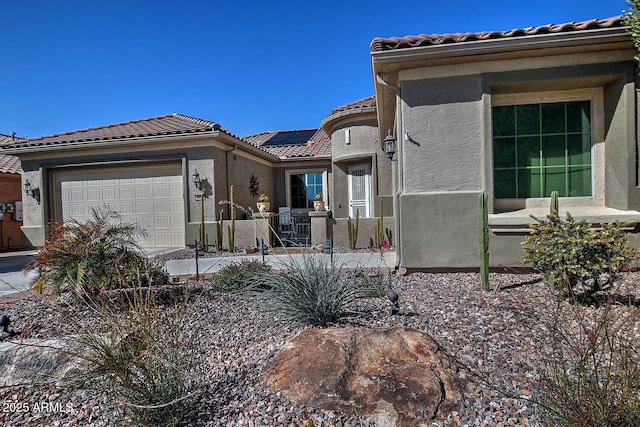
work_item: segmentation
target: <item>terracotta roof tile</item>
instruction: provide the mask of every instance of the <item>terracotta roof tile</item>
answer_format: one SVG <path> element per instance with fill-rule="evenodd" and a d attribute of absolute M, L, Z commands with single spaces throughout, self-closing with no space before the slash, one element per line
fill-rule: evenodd
<path fill-rule="evenodd" d="M 521 37 L 546 34 L 600 29 L 616 27 L 624 27 L 623 16 L 617 16 L 600 20 L 595 19 L 579 22 L 571 22 L 560 24 L 549 24 L 540 26 L 504 31 L 489 31 L 472 33 L 439 34 L 398 37 L 382 38 L 375 38 L 371 44 L 371 51 L 375 52 L 426 46 L 460 43 L 475 41 Z"/>
<path fill-rule="evenodd" d="M 4 148 L 29 147 L 64 144 L 75 142 L 98 142 L 120 139 L 181 134 L 193 134 L 219 130 L 233 136 L 227 129 L 221 129 L 220 125 L 213 122 L 179 114 L 171 114 L 162 116 L 137 120 L 57 134 L 17 141 L 3 145 Z"/>
<path fill-rule="evenodd" d="M 4 155 L 0 154 L 0 173 L 16 174 L 20 174 L 22 173 L 20 161 L 17 156 L 9 155 Z M 9 144 L 22 139 L 6 135 L 0 134 L 0 145 Z"/>
<path fill-rule="evenodd" d="M 333 114 L 344 111 L 350 110 L 354 110 L 366 108 L 376 108 L 376 101 L 375 96 L 370 96 L 365 98 L 364 98 L 354 102 L 335 108 L 330 113 Z"/>
<path fill-rule="evenodd" d="M 255 146 L 259 147 L 272 154 L 280 158 L 321 157 L 330 156 L 331 150 L 330 139 L 322 129 L 308 129 L 304 130 L 280 131 L 270 131 L 248 136 L 243 139 Z"/>

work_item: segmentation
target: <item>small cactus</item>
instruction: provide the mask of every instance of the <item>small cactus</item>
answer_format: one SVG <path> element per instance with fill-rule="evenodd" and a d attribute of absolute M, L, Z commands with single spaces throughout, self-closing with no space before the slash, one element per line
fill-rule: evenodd
<path fill-rule="evenodd" d="M 550 211 L 550 215 L 555 216 L 557 216 L 559 212 L 559 196 L 558 191 L 552 191 L 551 194 Z"/>
<path fill-rule="evenodd" d="M 235 213 L 234 192 L 234 188 L 232 184 L 230 187 L 230 208 L 231 224 L 227 226 L 228 236 L 228 248 L 231 253 L 235 252 Z"/>
<path fill-rule="evenodd" d="M 486 291 L 490 290 L 489 279 L 489 235 L 487 199 L 487 193 L 481 192 L 479 200 L 479 245 L 480 267 L 480 273 L 482 285 L 482 289 Z"/>
<path fill-rule="evenodd" d="M 359 208 L 356 211 L 355 221 L 353 221 L 348 217 L 347 224 L 348 242 L 348 246 L 351 250 L 356 248 L 359 223 Z"/>
<path fill-rule="evenodd" d="M 384 221 L 383 206 L 383 201 L 381 198 L 380 203 L 380 215 L 376 223 L 376 227 L 374 231 L 374 242 L 373 246 L 376 248 L 381 248 L 384 244 L 384 230 L 383 225 Z"/>
<path fill-rule="evenodd" d="M 220 211 L 219 221 L 216 222 L 216 236 L 215 245 L 214 245 L 217 252 L 219 252 L 222 250 L 223 232 L 223 214 L 224 210 L 222 208 Z"/>

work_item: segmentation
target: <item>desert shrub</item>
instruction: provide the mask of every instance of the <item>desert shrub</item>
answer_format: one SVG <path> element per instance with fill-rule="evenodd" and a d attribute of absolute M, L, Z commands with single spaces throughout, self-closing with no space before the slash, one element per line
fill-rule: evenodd
<path fill-rule="evenodd" d="M 271 271 L 271 267 L 257 260 L 250 260 L 244 259 L 240 262 L 231 262 L 223 267 L 213 276 L 212 283 L 215 289 L 230 292 L 243 290 L 248 286 L 260 275 Z"/>
<path fill-rule="evenodd" d="M 591 314 L 586 315 L 584 306 L 558 301 L 549 326 L 551 334 L 551 347 L 546 362 L 545 373 L 541 379 L 536 399 L 548 415 L 547 425 L 581 427 L 640 426 L 640 371 L 638 367 L 639 345 L 637 339 L 637 331 L 640 323 L 639 308 L 632 306 L 624 307 L 608 303 Z"/>
<path fill-rule="evenodd" d="M 371 298 L 386 297 L 387 292 L 391 289 L 391 277 L 389 273 L 383 271 L 380 269 L 369 270 L 359 269 L 352 271 L 350 271 L 343 275 L 343 281 L 346 282 L 350 281 L 355 283 L 357 287 L 357 293 L 358 297 L 367 298 Z"/>
<path fill-rule="evenodd" d="M 525 254 L 523 262 L 530 263 L 545 274 L 550 285 L 563 297 L 580 295 L 584 299 L 588 299 L 595 293 L 604 289 L 612 284 L 619 269 L 627 266 L 637 258 L 638 253 L 629 247 L 626 236 L 619 222 L 603 225 L 601 230 L 592 229 L 590 224 L 585 220 L 575 221 L 568 212 L 567 219 L 563 220 L 556 215 L 550 215 L 544 220 L 532 217 L 537 222 L 530 225 L 532 231 L 523 242 Z"/>
<path fill-rule="evenodd" d="M 87 329 L 81 331 L 72 346 L 74 355 L 84 362 L 80 381 L 74 385 L 103 393 L 111 400 L 118 403 L 123 410 L 123 416 L 131 418 L 136 425 L 148 425 L 161 426 L 184 425 L 192 419 L 195 399 L 190 393 L 192 389 L 190 374 L 194 365 L 195 341 L 187 337 L 189 316 L 188 293 L 165 306 L 156 306 L 156 296 L 147 288 L 137 288 L 116 298 L 83 299 L 91 308 L 97 311 L 97 321 Z"/>
<path fill-rule="evenodd" d="M 355 302 L 358 294 L 358 284 L 354 281 L 341 281 L 341 268 L 322 255 L 305 255 L 301 263 L 297 263 L 293 259 L 280 270 L 276 270 L 261 275 L 258 279 L 249 289 L 258 299 L 258 305 L 262 310 L 282 316 L 288 319 L 318 326 L 325 326 L 339 322 L 351 314 L 349 310 Z"/>
<path fill-rule="evenodd" d="M 62 224 L 55 225 L 50 237 L 26 269 L 37 270 L 38 274 L 32 286 L 37 293 L 47 288 L 56 293 L 67 290 L 73 290 L 79 293 L 96 293 L 101 289 L 107 289 L 130 286 L 134 284 L 161 284 L 167 282 L 167 275 L 162 266 L 158 264 L 150 264 L 138 243 L 139 239 L 145 235 L 144 230 L 137 225 L 126 221 L 117 213 L 106 208 L 92 209 L 92 216 L 84 222 L 72 219 Z"/>

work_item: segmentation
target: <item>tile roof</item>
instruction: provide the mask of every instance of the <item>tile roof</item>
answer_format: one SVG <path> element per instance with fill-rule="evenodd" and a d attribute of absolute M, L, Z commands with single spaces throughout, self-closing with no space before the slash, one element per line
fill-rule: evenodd
<path fill-rule="evenodd" d="M 364 98 L 336 108 L 332 109 L 331 115 L 341 112 L 351 110 L 356 110 L 370 108 L 376 108 L 376 101 L 375 96 L 370 96 L 365 98 Z"/>
<path fill-rule="evenodd" d="M 167 115 L 130 121 L 58 134 L 29 139 L 1 145 L 0 148 L 33 147 L 40 146 L 64 144 L 76 142 L 94 142 L 98 143 L 103 141 L 132 138 L 184 134 L 194 134 L 211 131 L 221 131 L 233 136 L 228 130 L 222 129 L 219 124 L 205 120 L 179 114 L 169 114 Z"/>
<path fill-rule="evenodd" d="M 0 154 L 0 173 L 17 174 L 22 174 L 21 166 L 19 158 L 17 156 L 9 155 L 4 155 Z M 0 134 L 0 145 L 12 143 L 21 139 L 13 137 L 8 135 Z"/>
<path fill-rule="evenodd" d="M 561 24 L 551 24 L 520 29 L 514 29 L 506 31 L 490 31 L 471 33 L 439 34 L 398 37 L 384 38 L 375 38 L 371 43 L 370 47 L 372 52 L 377 52 L 426 46 L 461 43 L 475 41 L 481 41 L 495 39 L 502 39 L 568 32 L 603 29 L 617 27 L 624 27 L 623 16 L 617 16 L 600 20 L 595 19 L 579 22 L 572 22 Z"/>
<path fill-rule="evenodd" d="M 330 140 L 326 133 L 321 129 L 308 129 L 304 130 L 278 131 L 264 132 L 242 138 L 254 146 L 259 147 L 272 154 L 280 158 L 323 157 L 330 156 L 331 152 Z"/>

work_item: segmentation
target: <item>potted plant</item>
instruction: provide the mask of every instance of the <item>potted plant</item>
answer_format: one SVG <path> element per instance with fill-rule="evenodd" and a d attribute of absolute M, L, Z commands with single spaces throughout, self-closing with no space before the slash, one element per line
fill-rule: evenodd
<path fill-rule="evenodd" d="M 263 193 L 258 196 L 258 200 L 257 205 L 259 212 L 266 212 L 270 210 L 270 206 L 269 197 L 265 194 Z"/>
<path fill-rule="evenodd" d="M 314 198 L 314 210 L 317 211 L 324 211 L 325 209 L 325 202 L 324 202 L 322 193 L 317 193 Z"/>

